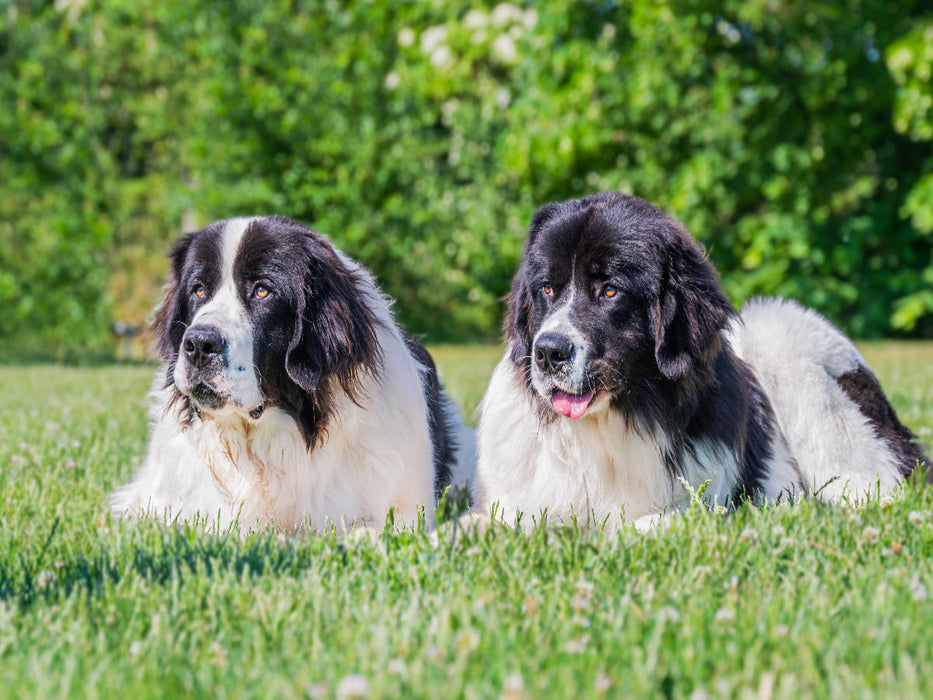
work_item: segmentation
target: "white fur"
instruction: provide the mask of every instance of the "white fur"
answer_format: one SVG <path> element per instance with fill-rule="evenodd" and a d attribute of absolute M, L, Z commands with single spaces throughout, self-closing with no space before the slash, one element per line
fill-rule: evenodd
<path fill-rule="evenodd" d="M 733 323 L 728 333 L 734 352 L 748 363 L 772 404 L 779 425 L 798 463 L 805 492 L 819 492 L 820 497 L 829 500 L 863 500 L 868 494 L 888 493 L 901 482 L 900 470 L 891 453 L 859 408 L 838 385 L 836 378 L 865 365 L 863 359 L 853 344 L 820 315 L 791 301 L 778 299 L 760 299 L 746 304 L 738 321 Z"/>
<path fill-rule="evenodd" d="M 244 234 L 252 219 L 248 218 L 231 219 L 223 231 L 221 262 L 222 275 L 220 286 L 209 301 L 193 317 L 191 325 L 206 325 L 223 329 L 229 346 L 229 360 L 225 371 L 212 380 L 212 386 L 220 395 L 229 395 L 234 404 L 248 411 L 262 404 L 263 398 L 253 364 L 253 329 L 248 320 L 248 316 L 235 286 L 234 265 L 237 251 Z M 173 379 L 181 391 L 188 391 L 188 363 L 182 352 L 176 364 Z"/>
<path fill-rule="evenodd" d="M 584 416 L 575 420 L 560 417 L 540 423 L 532 398 L 519 387 L 508 351 L 495 370 L 482 404 L 478 438 L 478 458 L 473 507 L 482 514 L 496 507 L 496 514 L 510 522 L 522 514 L 522 524 L 529 526 L 546 512 L 548 520 L 566 522 L 574 518 L 581 523 L 616 526 L 625 521 L 654 521 L 659 514 L 683 508 L 690 500 L 690 492 L 680 480 L 671 477 L 663 459 L 667 446 L 666 435 L 632 430 L 608 402 L 594 403 Z M 697 450 L 698 460 L 689 459 L 682 465 L 687 483 L 694 489 L 710 480 L 703 497 L 710 503 L 727 503 L 739 471 L 733 454 L 712 444 L 704 444 Z"/>
<path fill-rule="evenodd" d="M 185 430 L 175 409 L 169 406 L 172 391 L 160 387 L 165 368 L 158 375 L 151 397 L 152 436 L 147 457 L 130 484 L 118 489 L 112 496 L 112 510 L 119 515 L 148 515 L 168 519 L 195 520 L 226 530 L 236 520 L 245 529 L 270 525 L 287 532 L 303 524 L 316 529 L 354 524 L 382 528 L 388 509 L 395 508 L 396 522 L 413 523 L 422 510 L 429 522 L 433 520 L 433 464 L 426 403 L 422 391 L 421 375 L 424 369 L 410 354 L 392 315 L 389 302 L 378 290 L 368 272 L 343 255 L 343 263 L 358 272 L 363 299 L 379 322 L 378 338 L 383 354 L 383 369 L 378 377 L 363 373 L 356 404 L 337 387 L 336 414 L 331 417 L 324 441 L 309 451 L 295 421 L 283 411 L 271 407 L 257 420 L 250 419 L 248 412 L 234 408 L 202 417 Z M 236 305 L 214 299 L 200 312 L 237 315 Z M 461 444 L 462 472 L 468 475 L 471 446 Z M 232 241 L 236 236 L 236 220 L 230 233 L 224 241 Z"/>

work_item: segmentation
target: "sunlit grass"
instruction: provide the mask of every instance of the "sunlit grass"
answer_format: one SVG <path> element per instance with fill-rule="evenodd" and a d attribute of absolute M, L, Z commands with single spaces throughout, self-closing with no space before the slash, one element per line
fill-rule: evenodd
<path fill-rule="evenodd" d="M 569 528 L 524 535 L 501 528 L 469 533 L 445 524 L 437 537 L 424 532 L 387 534 L 374 543 L 311 534 L 230 536 L 113 521 L 107 511 L 107 493 L 130 476 L 144 454 L 147 437 L 146 396 L 155 368 L 131 366 L 84 369 L 0 367 L 0 695 L 11 697 L 106 696 L 350 697 L 354 691 L 373 697 L 732 697 L 931 697 L 933 688 L 933 490 L 915 486 L 901 499 L 852 510 L 807 502 L 791 508 L 744 508 L 722 517 L 697 508 L 646 536 L 630 531 L 611 536 Z M 930 446 L 933 421 L 933 345 L 888 343 L 862 347 L 901 416 Z M 472 415 L 501 348 L 432 348 L 452 396 Z"/>

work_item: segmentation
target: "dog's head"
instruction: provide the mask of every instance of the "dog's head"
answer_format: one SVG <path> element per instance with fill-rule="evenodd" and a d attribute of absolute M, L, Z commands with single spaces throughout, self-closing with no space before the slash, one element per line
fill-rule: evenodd
<path fill-rule="evenodd" d="M 722 346 L 720 331 L 734 310 L 724 296 L 716 274 L 697 242 L 678 224 L 641 199 L 609 192 L 544 206 L 533 216 L 521 266 L 510 289 L 506 336 L 511 348 L 511 358 L 542 405 L 574 419 L 607 406 L 656 401 L 652 394 L 680 383 L 693 383 L 706 377 Z"/>
<path fill-rule="evenodd" d="M 295 415 L 310 445 L 320 428 L 334 390 L 341 388 L 353 397 L 360 372 L 376 371 L 380 361 L 375 318 L 369 304 L 373 296 L 362 284 L 359 269 L 340 255 L 324 237 L 285 217 L 221 220 L 182 238 L 171 253 L 172 266 L 167 293 L 158 310 L 153 324 L 160 352 L 168 367 L 168 383 L 173 384 L 184 404 L 203 416 L 235 411 L 258 421 L 268 406 L 277 406 Z"/>

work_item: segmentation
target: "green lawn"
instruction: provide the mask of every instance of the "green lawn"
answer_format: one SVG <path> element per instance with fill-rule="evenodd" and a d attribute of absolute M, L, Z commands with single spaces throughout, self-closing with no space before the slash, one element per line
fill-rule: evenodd
<path fill-rule="evenodd" d="M 89 369 L 0 367 L 0 697 L 170 697 L 176 695 L 223 697 L 410 697 L 933 697 L 933 491 L 912 486 L 900 500 L 852 510 L 807 502 L 794 507 L 744 508 L 722 517 L 697 509 L 644 536 L 629 530 L 612 537 L 570 529 L 539 531 L 530 536 L 500 529 L 467 534 L 444 525 L 438 538 L 422 533 L 386 534 L 376 544 L 317 535 L 220 537 L 145 523 L 115 522 L 106 511 L 107 494 L 139 465 L 146 445 L 146 394 L 154 368 L 135 366 Z M 904 420 L 930 444 L 933 421 L 933 345 L 885 343 L 862 348 Z M 453 395 L 472 416 L 500 348 L 440 348 L 435 354 Z"/>

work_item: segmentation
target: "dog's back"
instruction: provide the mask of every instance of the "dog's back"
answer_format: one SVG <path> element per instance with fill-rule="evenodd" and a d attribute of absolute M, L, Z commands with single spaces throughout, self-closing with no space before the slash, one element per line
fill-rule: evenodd
<path fill-rule="evenodd" d="M 807 489 L 831 500 L 847 498 L 861 499 L 870 494 L 888 493 L 916 468 L 931 464 L 911 432 L 900 422 L 878 382 L 853 344 L 822 316 L 791 301 L 779 299 L 757 299 L 746 304 L 739 319 L 733 322 L 727 335 L 735 353 L 750 366 L 773 406 L 777 422 L 789 444 Z"/>

